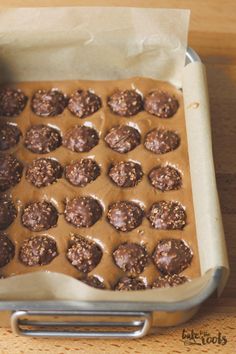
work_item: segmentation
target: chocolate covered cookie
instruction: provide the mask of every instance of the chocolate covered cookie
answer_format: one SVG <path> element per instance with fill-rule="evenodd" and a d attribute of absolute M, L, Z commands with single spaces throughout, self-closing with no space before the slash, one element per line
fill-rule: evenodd
<path fill-rule="evenodd" d="M 141 136 L 138 130 L 130 126 L 126 125 L 120 125 L 120 126 L 112 128 L 105 137 L 105 141 L 110 148 L 115 151 L 121 153 L 126 153 L 132 150 L 136 147 L 141 143 Z"/>
<path fill-rule="evenodd" d="M 128 201 L 118 201 L 109 206 L 107 217 L 109 222 L 113 226 L 118 230 L 123 232 L 127 232 L 132 230 L 138 227 L 142 222 L 143 215 L 143 211 L 140 206 L 136 203 Z"/>
<path fill-rule="evenodd" d="M 75 186 L 84 187 L 88 184 L 95 180 L 100 174 L 100 168 L 94 160 L 87 158 L 79 161 L 77 161 L 66 166 L 65 171 L 65 177 L 71 184 Z"/>
<path fill-rule="evenodd" d="M 0 155 L 0 192 L 6 191 L 8 189 L 15 186 L 16 185 L 20 182 L 22 175 L 23 170 L 23 166 L 21 162 L 12 155 L 8 154 L 4 154 Z"/>
<path fill-rule="evenodd" d="M 178 101 L 175 97 L 171 95 L 166 92 L 160 90 L 156 90 L 149 93 L 145 98 L 144 103 L 144 110 L 151 114 L 157 116 L 161 118 L 169 118 L 173 116 L 177 111 L 179 107 L 179 105 Z"/>
<path fill-rule="evenodd" d="M 109 176 L 114 183 L 119 187 L 123 187 L 123 188 L 136 186 L 140 181 L 142 178 L 143 174 L 142 169 L 140 164 L 130 161 L 124 162 L 126 161 L 123 161 L 116 163 L 110 168 L 109 172 Z"/>
<path fill-rule="evenodd" d="M 58 254 L 57 247 L 56 243 L 53 238 L 45 236 L 34 236 L 24 240 L 19 252 L 19 258 L 22 263 L 27 266 L 41 266 L 49 264 Z"/>
<path fill-rule="evenodd" d="M 178 135 L 174 132 L 169 130 L 159 129 L 154 129 L 148 133 L 145 138 L 144 145 L 146 149 L 156 154 L 164 154 L 174 150 L 177 149 L 180 144 L 180 139 Z"/>
<path fill-rule="evenodd" d="M 46 117 L 53 116 L 51 117 L 56 116 L 62 113 L 67 105 L 68 100 L 66 95 L 62 92 L 59 90 L 55 88 L 49 90 L 45 90 L 41 89 L 35 92 L 32 98 L 31 104 L 31 108 L 34 113 L 39 116 Z"/>
<path fill-rule="evenodd" d="M 173 167 L 166 165 L 168 166 L 159 166 L 152 169 L 148 176 L 151 184 L 154 188 L 159 190 L 161 191 L 165 191 L 176 190 L 180 188 L 182 184 L 182 179 L 181 175 L 179 171 Z"/>
<path fill-rule="evenodd" d="M 58 219 L 58 214 L 57 210 L 52 203 L 46 202 L 47 201 L 44 201 L 40 202 L 33 202 L 29 204 L 24 208 L 21 219 L 24 226 L 30 230 L 33 231 L 37 232 L 47 230 L 51 228 L 56 226 Z"/>
<path fill-rule="evenodd" d="M 74 235 L 71 239 L 69 245 L 67 252 L 67 258 L 72 265 L 77 268 L 80 272 L 87 273 L 93 270 L 99 263 L 102 257 L 102 251 L 100 247 L 94 242 L 83 237 Z"/>
<path fill-rule="evenodd" d="M 27 168 L 25 177 L 31 184 L 38 188 L 44 187 L 50 185 L 54 183 L 60 178 L 62 177 L 63 169 L 59 162 L 53 159 L 47 158 L 42 158 L 34 160 L 33 160 L 31 164 Z"/>
<path fill-rule="evenodd" d="M 101 289 L 105 289 L 105 285 L 104 284 L 98 277 L 94 276 L 88 276 L 82 279 L 80 279 L 82 282 L 94 288 Z"/>
<path fill-rule="evenodd" d="M 145 290 L 146 288 L 146 286 L 142 280 L 137 278 L 131 277 L 123 277 L 123 278 L 119 280 L 115 287 L 115 290 L 122 291 L 130 291 Z"/>
<path fill-rule="evenodd" d="M 8 196 L 4 195 L 0 195 L 0 230 L 3 230 L 10 226 L 15 219 L 17 215 L 17 211 L 14 204 L 10 198 Z"/>
<path fill-rule="evenodd" d="M 124 243 L 119 246 L 113 253 L 113 258 L 116 265 L 125 272 L 129 274 L 130 275 L 134 276 L 143 272 L 148 260 L 148 255 L 146 249 L 142 246 L 138 244 L 134 243 Z"/>
<path fill-rule="evenodd" d="M 78 228 L 81 227 L 90 227 L 96 223 L 100 219 L 102 215 L 102 207 L 100 203 L 96 199 L 92 197 L 87 197 L 76 197 L 66 202 L 65 210 L 64 212 L 65 220 L 69 223 L 73 225 Z"/>
<path fill-rule="evenodd" d="M 80 118 L 84 118 L 91 115 L 96 112 L 101 108 L 102 104 L 100 97 L 91 91 L 78 89 L 73 92 L 69 100 L 68 107 L 68 108 L 72 114 Z"/>
<path fill-rule="evenodd" d="M 79 152 L 87 152 L 94 148 L 98 143 L 99 141 L 99 137 L 97 132 L 95 129 L 85 126 L 75 126 L 66 132 L 63 138 L 63 146 L 72 151 Z"/>
<path fill-rule="evenodd" d="M 174 275 L 164 275 L 159 277 L 153 282 L 152 287 L 153 288 L 165 288 L 174 287 L 183 284 L 189 280 L 184 276 L 180 276 L 176 274 L 172 274 Z"/>
<path fill-rule="evenodd" d="M 153 228 L 166 230 L 167 229 L 171 230 L 178 229 L 183 229 L 186 224 L 186 215 L 185 211 L 183 207 L 180 203 L 171 201 L 160 201 L 158 202 L 153 204 L 147 215 L 147 216 Z"/>
<path fill-rule="evenodd" d="M 24 144 L 27 149 L 34 153 L 41 154 L 45 154 L 53 151 L 58 148 L 61 144 L 61 137 L 59 131 L 54 128 L 51 127 L 46 125 L 32 125 L 27 131 L 25 137 Z"/>
<path fill-rule="evenodd" d="M 107 103 L 110 108 L 112 112 L 120 116 L 122 116 L 129 117 L 134 115 L 141 111 L 143 108 L 143 103 L 142 96 L 135 90 L 126 90 L 122 91 L 120 90 L 116 90 L 112 95 L 108 97 Z"/>
<path fill-rule="evenodd" d="M 0 125 L 0 151 L 3 151 L 11 148 L 18 144 L 18 143 L 20 139 L 21 133 L 20 129 L 16 125 L 9 123 L 5 123 L 1 122 Z"/>
<path fill-rule="evenodd" d="M 6 234 L 1 232 L 0 235 L 0 267 L 3 267 L 9 263 L 13 258 L 15 254 L 15 246 Z"/>
<path fill-rule="evenodd" d="M 184 241 L 177 239 L 162 239 L 157 245 L 152 257 L 153 257 L 153 261 L 156 266 L 161 273 L 170 275 L 174 274 L 178 274 L 187 268 L 190 264 L 192 260 L 193 255 L 192 251 L 188 245 Z"/>
<path fill-rule="evenodd" d="M 26 105 L 28 99 L 27 97 L 22 90 L 18 89 L 8 88 L 1 88 L 0 91 L 0 116 L 13 117 L 15 117 L 19 115 L 24 109 Z"/>

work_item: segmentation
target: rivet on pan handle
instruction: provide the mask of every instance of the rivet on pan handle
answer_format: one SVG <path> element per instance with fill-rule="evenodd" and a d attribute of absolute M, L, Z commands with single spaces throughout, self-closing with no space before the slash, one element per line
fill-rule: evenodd
<path fill-rule="evenodd" d="M 107 312 L 101 311 L 15 311 L 11 317 L 11 326 L 14 333 L 22 336 L 45 337 L 59 337 L 82 338 L 125 338 L 129 339 L 134 338 L 141 338 L 147 334 L 151 326 L 151 312 L 133 312 L 111 311 Z M 71 321 L 47 321 L 48 316 L 59 316 L 82 317 L 87 319 L 90 321 L 81 321 L 77 320 Z M 43 321 L 34 319 L 35 316 L 45 317 L 47 320 Z M 111 318 L 122 317 L 122 321 L 111 321 Z M 101 320 L 97 321 L 92 320 L 94 316 L 101 318 Z M 112 330 L 100 330 L 106 327 Z M 81 328 L 85 327 L 89 330 L 82 330 Z M 61 327 L 66 328 L 65 330 L 61 330 Z M 33 327 L 35 329 L 29 329 L 29 327 Z M 70 326 L 73 330 L 69 331 Z M 40 326 L 40 330 L 36 328 Z M 106 319 L 108 316 L 110 320 Z M 28 319 L 30 317 L 33 319 Z"/>

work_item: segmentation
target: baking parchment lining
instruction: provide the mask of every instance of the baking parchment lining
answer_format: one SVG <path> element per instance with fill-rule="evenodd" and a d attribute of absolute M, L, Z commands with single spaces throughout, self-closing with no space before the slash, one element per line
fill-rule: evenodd
<path fill-rule="evenodd" d="M 31 9 L 6 9 L 0 11 L 0 71 L 2 80 L 26 81 L 76 79 L 116 79 L 135 76 L 144 76 L 169 81 L 181 88 L 183 79 L 187 128 L 189 140 L 189 151 L 193 186 L 194 200 L 202 274 L 218 266 L 228 269 L 221 218 L 214 181 L 214 171 L 212 162 L 208 105 L 205 97 L 206 91 L 205 77 L 200 64 L 190 64 L 183 72 L 185 57 L 189 11 L 121 8 L 57 8 Z M 143 293 L 117 293 L 93 289 L 78 281 L 62 274 L 53 274 L 40 272 L 5 279 L 0 281 L 0 296 L 2 300 L 7 299 L 21 300 L 32 299 L 105 300 L 143 301 Z M 207 277 L 203 276 L 179 287 L 174 292 L 169 289 L 145 290 L 145 300 L 151 299 L 157 301 L 171 301 L 198 293 L 206 282 Z M 223 276 L 222 287 L 227 276 Z M 196 164 L 202 160 L 202 164 Z M 202 183 L 202 172 L 204 176 Z"/>
<path fill-rule="evenodd" d="M 108 80 L 125 78 L 137 76 L 151 77 L 169 81 L 178 86 L 181 86 L 181 71 L 184 65 L 188 30 L 189 10 L 171 10 L 127 8 L 108 8 L 96 7 L 90 8 L 80 7 L 78 8 L 41 8 L 7 9 L 0 11 L 0 55 L 2 66 L 1 73 L 7 67 L 7 74 L 15 81 L 24 81 L 53 80 L 83 79 L 88 80 Z"/>

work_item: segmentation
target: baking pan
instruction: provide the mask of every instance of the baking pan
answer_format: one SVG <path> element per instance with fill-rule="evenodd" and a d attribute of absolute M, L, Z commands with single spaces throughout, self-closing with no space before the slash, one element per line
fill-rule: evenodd
<path fill-rule="evenodd" d="M 149 289 L 142 291 L 130 292 L 106 291 L 92 288 L 72 277 L 62 274 L 50 272 L 40 272 L 3 278 L 0 283 L 0 322 L 2 326 L 11 326 L 15 333 L 25 336 L 111 338 L 139 338 L 158 327 L 176 325 L 186 321 L 194 315 L 203 301 L 216 289 L 221 292 L 227 279 L 228 265 L 216 185 L 211 143 L 209 110 L 206 78 L 204 67 L 196 53 L 188 48 L 186 55 L 186 65 L 183 71 L 187 35 L 188 11 L 171 10 L 122 8 L 62 8 L 57 10 L 51 8 L 46 10 L 32 9 L 1 10 L 0 33 L 2 31 L 0 51 L 1 64 L 5 63 L 5 74 L 11 73 L 14 81 L 67 80 L 78 78 L 86 80 L 114 79 L 113 74 L 119 78 L 138 76 L 159 78 L 171 82 L 183 90 L 187 136 L 194 210 L 201 271 L 201 276 L 175 288 Z M 168 45 L 163 52 L 163 39 L 168 38 Z M 116 37 L 117 46 L 111 45 Z M 96 55 L 94 55 L 94 46 L 88 43 L 95 44 Z M 104 45 L 108 55 L 104 56 Z M 145 18 L 150 22 L 146 27 Z M 17 41 L 19 33 L 22 41 Z M 158 59 L 166 55 L 165 60 Z M 75 61 L 77 55 L 81 60 Z M 0 65 L 2 74 L 4 66 Z M 24 22 L 20 21 L 24 14 Z M 131 27 L 131 31 L 123 30 Z M 38 22 L 38 17 L 44 19 Z M 162 62 L 163 67 L 157 66 Z M 40 25 L 45 22 L 45 27 Z M 96 46 L 97 42 L 102 46 Z"/>
<path fill-rule="evenodd" d="M 110 301 L 104 301 L 100 297 L 97 301 L 91 300 L 71 301 L 67 299 L 54 300 L 52 295 L 49 300 L 25 301 L 4 300 L 0 302 L 0 324 L 7 327 L 10 322 L 13 332 L 19 335 L 40 337 L 44 336 L 49 337 L 98 338 L 139 338 L 145 335 L 156 327 L 171 326 L 187 321 L 197 312 L 201 304 L 217 289 L 220 294 L 227 277 L 226 263 L 228 258 L 224 254 L 223 262 L 212 262 L 212 267 L 199 278 L 192 281 L 197 286 L 184 296 L 178 295 L 178 289 L 169 289 L 174 295 L 172 299 L 157 301 L 152 297 L 152 290 L 148 291 L 149 295 L 145 297 L 146 291 L 142 294 L 141 299 L 133 301 L 118 301 L 114 298 Z M 202 209 L 203 205 L 210 205 L 213 201 L 218 219 L 220 215 L 218 201 L 213 200 L 217 195 L 212 158 L 212 152 L 208 146 L 206 157 L 210 171 L 207 175 L 206 186 L 202 185 L 202 192 L 210 184 L 213 189 L 211 193 L 199 195 L 197 189 L 199 184 L 197 180 L 198 174 L 205 176 L 205 165 L 200 163 L 202 149 L 204 154 L 204 144 L 202 144 L 197 155 L 189 154 L 195 213 L 198 231 L 203 226 L 197 223 L 201 219 L 204 227 L 207 227 L 205 221 L 198 214 Z M 218 220 L 215 240 L 210 246 L 218 248 L 225 254 L 225 247 L 221 226 L 221 220 Z M 186 69 L 189 64 L 200 63 L 200 58 L 193 49 L 188 48 L 186 54 Z M 188 129 L 188 124 L 193 125 L 192 121 L 188 121 L 189 114 L 186 110 L 186 120 L 189 146 L 196 142 Z M 207 140 L 207 144 L 211 143 L 208 126 L 203 135 L 203 141 Z M 198 86 L 196 91 L 201 90 L 201 82 L 206 79 L 203 72 L 200 81 L 192 84 Z M 208 99 L 206 94 L 202 104 L 208 105 Z M 198 238 L 199 248 L 204 247 L 202 240 Z M 209 124 L 208 117 L 203 117 L 203 123 Z M 196 106 L 190 104 L 185 106 L 195 110 Z M 196 174 L 196 165 L 199 169 Z M 218 263 L 219 267 L 213 265 Z"/>

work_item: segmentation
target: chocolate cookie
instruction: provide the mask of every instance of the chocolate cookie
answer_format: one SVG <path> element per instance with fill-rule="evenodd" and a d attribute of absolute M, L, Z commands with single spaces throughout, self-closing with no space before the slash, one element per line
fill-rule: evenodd
<path fill-rule="evenodd" d="M 147 217 L 154 228 L 166 230 L 167 229 L 171 230 L 178 229 L 183 229 L 186 224 L 186 214 L 184 208 L 179 204 L 181 203 L 170 201 L 160 201 L 158 202 L 153 204 L 149 212 L 148 211 Z"/>
<path fill-rule="evenodd" d="M 15 247 L 11 240 L 9 238 L 5 233 L 0 233 L 0 267 L 4 267 L 6 265 L 11 261 L 15 254 Z"/>
<path fill-rule="evenodd" d="M 105 289 L 105 287 L 104 283 L 100 280 L 99 279 L 98 277 L 94 276 L 87 276 L 86 278 L 80 279 L 82 282 L 94 288 L 101 289 Z"/>
<path fill-rule="evenodd" d="M 45 154 L 53 151 L 58 148 L 61 144 L 61 137 L 59 131 L 49 126 L 45 125 L 32 125 L 27 131 L 25 137 L 24 144 L 27 149 L 34 153 L 41 154 Z"/>
<path fill-rule="evenodd" d="M 182 184 L 182 178 L 180 172 L 176 169 L 172 167 L 167 165 L 168 166 L 162 166 L 156 167 L 152 169 L 148 176 L 149 180 L 153 187 L 159 190 L 164 191 L 176 190 L 180 188 Z"/>
<path fill-rule="evenodd" d="M 54 88 L 50 90 L 39 90 L 35 92 L 32 98 L 31 104 L 31 108 L 34 113 L 39 116 L 45 117 L 52 116 L 56 116 L 62 113 L 64 110 L 66 106 L 68 101 L 67 97 L 64 93 L 59 90 L 55 88 Z"/>
<path fill-rule="evenodd" d="M 91 197 L 76 197 L 67 201 L 66 204 L 64 213 L 66 221 L 71 224 L 78 228 L 81 227 L 90 227 L 96 223 L 100 219 L 102 215 L 102 207 L 99 202 L 95 199 Z"/>
<path fill-rule="evenodd" d="M 67 251 L 67 257 L 70 263 L 80 271 L 84 273 L 87 273 L 93 270 L 99 263 L 102 257 L 102 251 L 100 247 L 94 242 L 90 240 L 85 239 L 84 237 L 78 236 L 73 236 L 71 239 L 68 250 Z"/>
<path fill-rule="evenodd" d="M 159 129 L 154 129 L 147 134 L 145 138 L 144 145 L 146 149 L 154 153 L 159 154 L 164 154 L 174 150 L 177 149 L 180 144 L 180 139 L 178 135 L 174 132 L 169 130 Z"/>
<path fill-rule="evenodd" d="M 131 161 L 127 161 L 127 162 L 122 161 L 115 164 L 110 168 L 109 172 L 109 176 L 116 185 L 120 187 L 133 187 L 137 185 L 140 181 L 142 178 L 143 174 L 142 169 L 140 164 Z"/>
<path fill-rule="evenodd" d="M 120 90 L 115 91 L 110 97 L 108 97 L 107 103 L 110 108 L 112 112 L 120 116 L 122 116 L 129 117 L 134 115 L 141 111 L 143 108 L 143 102 L 142 97 L 137 91 L 133 90 L 126 90 L 122 91 Z"/>
<path fill-rule="evenodd" d="M 3 154 L 5 155 L 0 155 L 0 190 L 1 192 L 5 191 L 11 187 L 13 187 L 20 182 L 22 175 L 23 170 L 23 166 L 21 162 L 16 159 L 13 155 L 9 155 Z"/>
<path fill-rule="evenodd" d="M 17 211 L 11 199 L 5 195 L 0 195 L 0 230 L 3 230 L 10 226 L 15 219 L 17 215 Z"/>
<path fill-rule="evenodd" d="M 54 204 L 44 201 L 40 202 L 34 202 L 29 204 L 25 207 L 23 211 L 21 220 L 23 225 L 30 230 L 33 231 L 37 232 L 50 229 L 52 227 L 56 226 L 58 219 L 58 214 L 57 209 L 52 205 Z"/>
<path fill-rule="evenodd" d="M 177 111 L 179 107 L 179 104 L 177 99 L 166 92 L 160 90 L 156 90 L 149 93 L 145 98 L 144 103 L 144 110 L 151 114 L 157 116 L 161 118 L 169 118 L 173 116 Z"/>
<path fill-rule="evenodd" d="M 102 104 L 100 97 L 88 90 L 83 90 L 79 89 L 75 91 L 74 92 L 69 99 L 68 108 L 72 114 L 80 118 L 84 118 L 91 115 L 97 111 L 101 108 Z"/>
<path fill-rule="evenodd" d="M 115 290 L 122 291 L 131 291 L 144 290 L 147 288 L 141 279 L 139 279 L 131 277 L 123 277 L 123 278 L 119 280 L 115 287 Z"/>
<path fill-rule="evenodd" d="M 72 151 L 79 152 L 87 152 L 89 151 L 97 145 L 99 141 L 99 137 L 97 132 L 95 129 L 85 126 L 75 126 L 66 132 L 65 136 L 63 138 L 63 146 L 67 148 Z"/>
<path fill-rule="evenodd" d="M 157 245 L 152 257 L 153 257 L 153 261 L 156 266 L 161 273 L 166 274 L 178 274 L 184 270 L 190 265 L 193 255 L 192 251 L 189 247 L 184 241 L 177 239 L 162 239 Z"/>
<path fill-rule="evenodd" d="M 0 116 L 13 117 L 18 116 L 24 109 L 26 105 L 28 99 L 23 92 L 19 89 L 6 88 L 2 88 L 1 90 L 0 88 Z"/>
<path fill-rule="evenodd" d="M 110 224 L 114 226 L 117 230 L 125 232 L 131 231 L 132 230 L 139 226 L 142 222 L 143 215 L 143 211 L 140 206 L 136 203 L 128 201 L 119 201 L 114 203 L 109 207 L 107 217 Z"/>
<path fill-rule="evenodd" d="M 152 286 L 152 288 L 165 288 L 174 287 L 183 284 L 189 280 L 184 276 L 180 276 L 176 274 L 172 274 L 174 275 L 166 275 L 158 277 L 153 283 Z"/>
<path fill-rule="evenodd" d="M 100 174 L 100 168 L 94 160 L 87 158 L 79 161 L 77 161 L 66 166 L 65 171 L 65 177 L 71 184 L 75 186 L 84 187 L 88 184 L 96 179 Z"/>
<path fill-rule="evenodd" d="M 108 146 L 113 150 L 120 153 L 126 153 L 132 150 L 136 147 L 141 143 L 141 136 L 137 129 L 134 128 L 130 126 L 125 125 L 121 125 L 117 127 L 113 127 L 108 133 L 105 138 L 105 140 Z"/>
<path fill-rule="evenodd" d="M 40 266 L 49 264 L 58 254 L 57 247 L 56 243 L 53 238 L 45 236 L 34 236 L 29 238 L 25 239 L 20 249 L 19 258 L 22 263 L 27 266 L 35 266 L 40 265 Z"/>
<path fill-rule="evenodd" d="M 11 148 L 15 146 L 19 142 L 21 134 L 21 132 L 20 130 L 16 125 L 8 123 L 2 123 L 1 121 L 0 126 L 0 150 L 3 151 Z"/>
<path fill-rule="evenodd" d="M 113 257 L 116 265 L 125 272 L 126 272 L 130 275 L 134 276 L 143 272 L 148 260 L 148 255 L 146 249 L 142 246 L 138 244 L 134 243 L 124 243 L 119 246 L 113 253 Z"/>
<path fill-rule="evenodd" d="M 47 158 L 41 158 L 39 159 L 33 160 L 33 161 L 28 167 L 26 171 L 26 175 L 25 176 L 28 181 L 38 188 L 44 187 L 54 183 L 60 178 L 62 177 L 63 169 L 59 162 L 53 159 Z"/>

